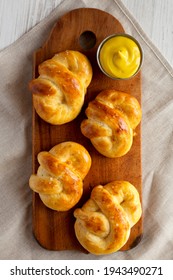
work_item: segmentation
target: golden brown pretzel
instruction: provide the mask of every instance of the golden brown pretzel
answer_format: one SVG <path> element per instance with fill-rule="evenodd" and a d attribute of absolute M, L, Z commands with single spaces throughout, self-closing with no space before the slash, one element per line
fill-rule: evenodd
<path fill-rule="evenodd" d="M 122 156 L 126 154 L 130 149 L 132 145 L 133 139 L 133 131 L 141 121 L 141 109 L 139 104 L 136 98 L 126 93 L 114 90 L 105 90 L 98 94 L 94 101 L 90 102 L 86 110 L 86 114 L 88 118 L 82 121 L 81 126 L 81 130 L 84 136 L 90 139 L 94 147 L 103 155 L 107 157 L 113 158 Z"/>
<path fill-rule="evenodd" d="M 33 104 L 38 115 L 47 122 L 53 124 L 58 125 L 66 123 L 72 121 L 79 114 L 84 102 L 84 98 L 86 93 L 86 90 L 91 81 L 92 77 L 92 68 L 90 63 L 86 56 L 81 53 L 77 51 L 65 51 L 55 55 L 53 58 L 47 60 L 40 64 L 38 68 L 39 76 L 38 78 L 34 79 L 29 83 L 29 87 L 33 94 Z"/>
<path fill-rule="evenodd" d="M 74 206 L 79 200 L 83 192 L 83 179 L 87 174 L 90 168 L 91 164 L 91 158 L 89 154 L 85 148 L 81 145 L 77 143 L 69 141 L 61 143 L 55 146 L 48 152 L 40 152 L 38 155 L 38 160 L 40 165 L 37 172 L 37 175 L 31 175 L 29 182 L 30 188 L 34 191 L 38 193 L 41 199 L 46 206 L 54 210 L 60 211 L 64 211 L 68 210 Z"/>
<path fill-rule="evenodd" d="M 82 207 L 75 210 L 73 215 L 76 217 L 75 228 L 76 237 L 83 247 L 91 253 L 98 255 L 105 254 L 109 254 L 115 252 L 121 248 L 127 241 L 129 237 L 131 228 L 135 224 L 137 223 L 141 216 L 142 211 L 141 206 L 139 195 L 136 189 L 133 185 L 126 181 L 114 181 L 107 184 L 104 187 L 100 185 L 93 188 L 90 198 Z"/>

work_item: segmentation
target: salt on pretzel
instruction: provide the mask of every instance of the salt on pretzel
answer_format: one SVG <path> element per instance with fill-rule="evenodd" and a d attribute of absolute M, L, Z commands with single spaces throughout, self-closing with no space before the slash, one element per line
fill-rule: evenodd
<path fill-rule="evenodd" d="M 83 192 L 83 180 L 87 174 L 90 168 L 91 164 L 91 158 L 87 150 L 83 146 L 79 144 L 74 142 L 68 141 L 59 144 L 53 147 L 49 152 L 43 151 L 38 154 L 38 161 L 40 165 L 38 169 L 37 174 L 32 174 L 29 181 L 30 188 L 34 191 L 38 193 L 41 199 L 46 206 L 54 210 L 61 211 L 66 211 L 73 207 L 77 203 L 81 197 Z"/>
<path fill-rule="evenodd" d="M 109 183 L 104 186 L 99 185 L 93 188 L 90 198 L 84 205 L 80 208 L 75 209 L 74 214 L 76 219 L 74 228 L 76 236 L 81 245 L 88 251 L 93 254 L 97 255 L 114 253 L 122 247 L 127 241 L 129 237 L 131 229 L 138 221 L 140 219 L 142 212 L 139 194 L 137 190 L 133 185 L 126 181 L 114 181 Z"/>
<path fill-rule="evenodd" d="M 29 88 L 33 94 L 33 104 L 35 109 L 37 113 L 43 120 L 47 122 L 55 125 L 59 125 L 64 124 L 71 121 L 77 117 L 80 112 L 84 102 L 84 98 L 86 93 L 87 88 L 91 82 L 92 76 L 92 68 L 90 63 L 86 56 L 78 51 L 67 50 L 62 52 L 58 53 L 51 58 L 43 62 L 38 66 L 38 70 L 39 74 L 38 78 L 31 80 L 29 84 Z"/>
<path fill-rule="evenodd" d="M 105 90 L 99 93 L 94 100 L 90 102 L 86 110 L 87 119 L 84 119 L 81 124 L 81 131 L 85 137 L 89 138 L 91 142 L 98 152 L 107 157 L 112 158 L 120 157 L 124 155 L 131 149 L 133 141 L 134 131 L 137 126 L 141 120 L 142 112 L 139 103 L 135 97 L 127 93 L 119 91 L 112 89 L 108 90 Z"/>

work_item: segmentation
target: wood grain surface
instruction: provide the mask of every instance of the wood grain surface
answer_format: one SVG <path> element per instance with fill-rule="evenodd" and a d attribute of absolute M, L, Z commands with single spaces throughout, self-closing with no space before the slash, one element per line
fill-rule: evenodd
<path fill-rule="evenodd" d="M 69 49 L 77 50 L 85 54 L 89 59 L 93 68 L 93 79 L 88 89 L 83 108 L 78 117 L 73 121 L 67 124 L 59 126 L 54 126 L 45 122 L 37 115 L 33 108 L 33 173 L 36 173 L 38 167 L 37 154 L 41 151 L 48 150 L 55 145 L 64 141 L 74 141 L 83 145 L 89 152 L 92 158 L 92 166 L 84 181 L 84 192 L 82 198 L 76 207 L 81 206 L 88 198 L 93 187 L 98 184 L 105 184 L 113 180 L 126 180 L 132 183 L 138 190 L 142 201 L 141 164 L 141 125 L 137 127 L 132 148 L 128 154 L 118 159 L 109 159 L 99 154 L 91 144 L 89 140 L 82 135 L 80 129 L 80 123 L 85 117 L 85 110 L 89 101 L 94 99 L 97 94 L 102 90 L 112 88 L 130 93 L 137 98 L 141 104 L 141 73 L 130 79 L 125 81 L 113 80 L 107 77 L 100 71 L 96 61 L 96 51 L 101 41 L 107 36 L 111 34 L 125 32 L 121 24 L 111 15 L 100 10 L 87 8 L 81 9 L 73 10 L 58 20 L 44 46 L 34 53 L 33 78 L 38 76 L 37 68 L 40 63 L 45 60 L 52 57 L 55 53 Z M 50 250 L 79 250 L 85 252 L 75 237 L 73 212 L 75 207 L 67 212 L 58 212 L 47 208 L 41 201 L 38 194 L 33 193 L 33 229 L 35 237 L 41 246 Z M 139 222 L 132 228 L 130 237 L 127 243 L 121 250 L 127 250 L 138 244 L 142 234 L 142 217 Z M 86 31 L 91 31 L 96 37 L 96 44 L 91 48 L 86 50 L 81 45 L 80 41 L 81 35 Z"/>

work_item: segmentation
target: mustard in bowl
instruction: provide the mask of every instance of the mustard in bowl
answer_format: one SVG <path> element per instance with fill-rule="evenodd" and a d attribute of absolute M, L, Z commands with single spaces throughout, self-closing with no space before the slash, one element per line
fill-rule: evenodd
<path fill-rule="evenodd" d="M 99 46 L 97 52 L 97 61 L 100 68 L 104 74 L 113 79 L 128 79 L 132 77 L 138 73 L 142 65 L 143 58 L 143 54 L 142 49 L 140 45 L 136 39 L 131 36 L 127 34 L 116 34 L 108 37 L 103 40 Z"/>

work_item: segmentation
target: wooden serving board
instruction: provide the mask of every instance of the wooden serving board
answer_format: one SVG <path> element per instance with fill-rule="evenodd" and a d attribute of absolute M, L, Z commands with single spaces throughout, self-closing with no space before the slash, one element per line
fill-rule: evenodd
<path fill-rule="evenodd" d="M 38 77 L 38 65 L 45 60 L 50 58 L 56 53 L 66 50 L 77 50 L 85 54 L 89 59 L 92 65 L 93 71 L 93 79 L 88 89 L 83 108 L 79 116 L 73 121 L 67 124 L 58 126 L 51 125 L 45 122 L 38 116 L 33 107 L 33 173 L 36 173 L 38 168 L 37 155 L 40 151 L 48 150 L 56 144 L 66 141 L 74 141 L 83 145 L 89 152 L 92 158 L 92 166 L 84 181 L 84 192 L 80 201 L 75 207 L 82 206 L 84 202 L 88 199 L 92 188 L 99 184 L 105 184 L 114 180 L 127 180 L 137 187 L 142 201 L 141 168 L 141 125 L 137 127 L 132 148 L 129 153 L 122 157 L 117 159 L 109 159 L 99 154 L 94 148 L 88 139 L 81 134 L 80 127 L 80 123 L 85 117 L 85 110 L 89 101 L 94 99 L 99 92 L 105 89 L 112 88 L 130 93 L 134 96 L 141 102 L 141 76 L 140 71 L 136 76 L 129 80 L 123 81 L 110 79 L 101 73 L 97 64 L 96 57 L 96 53 L 98 46 L 103 39 L 109 35 L 116 33 L 123 33 L 125 32 L 120 22 L 111 15 L 101 10 L 88 8 L 83 8 L 70 11 L 58 20 L 52 30 L 49 37 L 42 48 L 38 49 L 34 54 L 33 78 Z M 74 224 L 75 220 L 73 216 L 74 208 L 66 212 L 60 212 L 54 211 L 44 206 L 37 193 L 33 193 L 33 230 L 35 237 L 41 246 L 50 250 L 78 250 L 86 252 L 76 239 L 74 231 Z M 142 217 L 139 222 L 132 228 L 130 238 L 122 250 L 127 250 L 135 246 L 140 241 L 142 233 Z M 95 36 L 96 42 L 92 38 L 85 37 L 86 34 Z M 92 43 L 95 46 L 91 47 Z"/>

